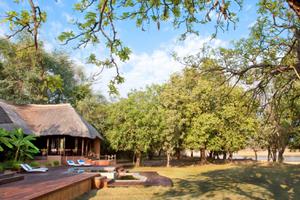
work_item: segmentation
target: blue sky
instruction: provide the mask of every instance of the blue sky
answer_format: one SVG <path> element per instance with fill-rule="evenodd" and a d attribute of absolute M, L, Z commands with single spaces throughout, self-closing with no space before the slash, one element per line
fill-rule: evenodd
<path fill-rule="evenodd" d="M 228 46 L 231 41 L 247 36 L 249 32 L 249 27 L 255 23 L 256 17 L 256 5 L 257 1 L 246 0 L 243 4 L 243 10 L 238 13 L 239 21 L 235 30 L 231 26 L 230 30 L 224 33 L 219 32 L 216 40 L 210 42 L 210 36 L 214 30 L 214 24 L 212 23 L 198 26 L 200 31 L 200 36 L 190 36 L 184 41 L 177 40 L 183 29 L 173 30 L 171 23 L 162 23 L 159 31 L 154 24 L 149 26 L 147 31 L 143 31 L 135 27 L 135 22 L 128 21 L 117 24 L 117 29 L 121 38 L 125 44 L 131 48 L 132 54 L 128 63 L 120 63 L 121 72 L 125 78 L 125 83 L 118 87 L 122 96 L 125 96 L 132 89 L 139 89 L 153 83 L 161 83 L 167 80 L 171 74 L 179 71 L 184 67 L 180 64 L 173 60 L 170 54 L 174 51 L 181 56 L 195 53 L 205 43 L 215 46 Z M 74 50 L 72 44 L 67 46 L 62 46 L 58 40 L 56 39 L 60 32 L 72 29 L 72 25 L 68 23 L 72 18 L 76 19 L 81 16 L 71 8 L 76 1 L 68 0 L 38 0 L 40 7 L 47 12 L 47 21 L 43 26 L 40 32 L 40 39 L 44 42 L 45 48 L 49 51 L 59 49 L 68 52 L 76 64 L 82 66 L 87 75 L 91 74 L 97 71 L 97 67 L 92 65 L 85 65 L 86 58 L 91 52 L 101 56 L 105 51 L 104 46 L 90 46 L 85 49 L 80 49 Z M 112 69 L 104 71 L 98 82 L 93 85 L 94 91 L 99 91 L 108 97 L 107 83 L 116 72 Z M 22 3 L 18 4 L 13 3 L 13 0 L 0 0 L 0 17 L 6 11 L 26 8 L 27 0 Z M 8 31 L 7 26 L 1 23 L 0 35 L 2 35 Z"/>

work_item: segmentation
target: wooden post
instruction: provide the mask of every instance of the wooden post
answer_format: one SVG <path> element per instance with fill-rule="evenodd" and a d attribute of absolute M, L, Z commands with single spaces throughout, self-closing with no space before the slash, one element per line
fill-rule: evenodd
<path fill-rule="evenodd" d="M 47 137 L 47 151 L 46 155 L 48 156 L 49 148 L 49 137 Z"/>
<path fill-rule="evenodd" d="M 99 138 L 95 138 L 93 142 L 93 149 L 95 154 L 98 160 L 99 158 L 100 160 L 100 139 Z"/>
<path fill-rule="evenodd" d="M 75 141 L 75 150 L 77 156 L 78 150 L 78 138 L 76 136 Z"/>
<path fill-rule="evenodd" d="M 88 147 L 89 141 L 87 139 L 86 141 L 85 144 L 86 142 L 85 149 L 85 156 L 89 155 L 88 154 Z"/>
<path fill-rule="evenodd" d="M 63 141 L 63 155 L 66 155 L 66 150 L 65 152 L 66 146 L 66 136 L 64 136 Z"/>
<path fill-rule="evenodd" d="M 84 138 L 82 138 L 82 149 L 81 156 L 84 156 Z"/>

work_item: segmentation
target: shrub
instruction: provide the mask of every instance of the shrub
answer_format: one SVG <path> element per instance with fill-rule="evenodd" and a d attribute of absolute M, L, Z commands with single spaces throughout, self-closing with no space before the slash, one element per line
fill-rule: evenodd
<path fill-rule="evenodd" d="M 0 173 L 4 171 L 4 169 L 3 165 L 0 165 Z"/>
<path fill-rule="evenodd" d="M 48 167 L 52 167 L 52 163 L 51 162 L 47 162 L 44 164 Z"/>
<path fill-rule="evenodd" d="M 4 162 L 2 165 L 3 168 L 9 170 L 14 170 L 18 171 L 20 169 L 20 165 L 21 163 L 17 161 L 11 160 Z"/>
<path fill-rule="evenodd" d="M 36 161 L 34 161 L 30 163 L 30 166 L 33 167 L 40 167 L 40 163 Z"/>
<path fill-rule="evenodd" d="M 55 160 L 54 162 L 53 160 L 53 166 L 59 166 L 60 162 L 59 164 L 59 161 Z"/>

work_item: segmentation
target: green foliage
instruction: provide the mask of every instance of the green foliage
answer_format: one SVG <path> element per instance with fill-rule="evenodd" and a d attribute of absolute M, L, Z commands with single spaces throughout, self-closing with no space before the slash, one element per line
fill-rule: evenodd
<path fill-rule="evenodd" d="M 35 48 L 25 48 L 31 41 L 26 34 L 23 38 L 19 39 L 16 43 L 12 43 L 4 39 L 0 39 L 0 54 L 3 58 L 0 62 L 0 98 L 20 103 L 58 103 L 68 101 L 73 103 L 84 98 L 88 95 L 91 95 L 90 85 L 85 83 L 85 77 L 81 69 L 74 65 L 70 59 L 65 53 L 56 51 L 57 52 L 49 53 L 44 51 L 41 44 L 38 52 L 35 52 Z"/>
<path fill-rule="evenodd" d="M 11 143 L 9 132 L 4 129 L 0 128 L 0 152 L 4 150 L 2 146 L 4 145 L 5 146 L 9 148 L 12 148 L 13 147 Z"/>
<path fill-rule="evenodd" d="M 4 172 L 4 169 L 3 164 L 0 164 L 0 173 Z"/>
<path fill-rule="evenodd" d="M 10 133 L 11 139 L 11 143 L 14 145 L 13 150 L 15 153 L 14 159 L 15 161 L 22 160 L 28 158 L 33 159 L 33 155 L 39 152 L 39 149 L 31 142 L 35 140 L 35 136 L 33 135 L 25 135 L 22 129 L 15 129 Z"/>
<path fill-rule="evenodd" d="M 108 122 L 105 134 L 112 148 L 116 150 L 131 151 L 138 155 L 149 151 L 163 149 L 169 157 L 176 151 L 186 148 L 193 149 L 205 149 L 214 152 L 227 152 L 232 153 L 246 147 L 249 143 L 250 139 L 257 135 L 257 124 L 256 107 L 252 107 L 253 110 L 249 109 L 248 104 L 251 100 L 249 96 L 244 94 L 243 89 L 238 87 L 233 88 L 225 80 L 225 75 L 221 73 L 218 75 L 200 72 L 204 68 L 209 68 L 214 65 L 214 60 L 208 60 L 199 69 L 187 67 L 182 74 L 177 74 L 173 75 L 169 82 L 161 86 L 155 86 L 149 87 L 144 91 L 133 91 L 128 97 L 110 105 L 107 111 Z"/>
<path fill-rule="evenodd" d="M 161 123 L 163 119 L 158 108 L 158 104 L 157 100 L 159 88 L 154 86 L 144 91 L 135 91 L 130 94 L 127 99 L 122 99 L 118 102 L 109 105 L 108 112 L 108 122 L 107 127 L 106 136 L 109 141 L 112 148 L 116 150 L 121 150 L 125 151 L 129 150 L 134 152 L 139 159 L 142 153 L 145 153 L 151 149 L 158 146 L 160 139 L 160 135 L 159 135 L 162 130 L 162 125 Z"/>
<path fill-rule="evenodd" d="M 54 167 L 59 166 L 60 162 L 59 164 L 59 161 L 55 160 L 54 162 L 53 160 L 53 166 L 56 166 Z"/>
<path fill-rule="evenodd" d="M 6 161 L 2 163 L 1 162 L 2 167 L 6 170 L 14 170 L 18 171 L 20 168 L 20 166 L 21 162 L 13 160 L 8 160 L 10 161 Z"/>
<path fill-rule="evenodd" d="M 45 163 L 46 167 L 52 167 L 54 165 L 50 162 L 47 162 Z"/>
<path fill-rule="evenodd" d="M 28 164 L 32 167 L 40 167 L 41 165 L 39 162 L 35 161 L 31 162 Z"/>
<path fill-rule="evenodd" d="M 77 98 L 78 100 L 75 105 L 76 110 L 83 116 L 85 120 L 86 120 L 94 126 L 100 133 L 104 133 L 106 129 L 106 124 L 107 124 L 106 120 L 108 115 L 107 106 L 108 108 L 108 103 L 104 97 L 100 95 L 94 95 L 92 96 L 86 95 L 86 97 L 81 98 Z"/>
<path fill-rule="evenodd" d="M 213 60 L 206 60 L 198 69 L 194 68 L 186 68 L 183 74 L 173 76 L 162 94 L 163 94 L 165 109 L 172 110 L 180 116 L 175 124 L 180 133 L 177 141 L 182 140 L 184 147 L 192 149 L 205 149 L 216 152 L 233 152 L 244 148 L 247 144 L 248 137 L 257 132 L 254 128 L 256 124 L 255 110 L 249 112 L 247 104 L 250 100 L 247 96 L 243 96 L 243 90 L 240 88 L 233 88 L 226 82 L 224 82 L 224 75 L 220 74 L 202 73 L 202 71 L 214 66 Z"/>

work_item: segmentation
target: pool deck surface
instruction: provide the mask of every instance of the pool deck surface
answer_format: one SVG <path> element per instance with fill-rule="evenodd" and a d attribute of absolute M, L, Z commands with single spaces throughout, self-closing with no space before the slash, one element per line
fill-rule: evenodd
<path fill-rule="evenodd" d="M 68 186 L 82 181 L 88 179 L 95 177 L 95 174 L 84 173 L 80 174 L 68 173 L 68 167 L 58 167 L 54 168 L 50 168 L 48 172 L 44 173 L 22 173 L 24 176 L 24 180 L 19 181 L 6 184 L 0 186 L 0 200 L 19 200 L 34 199 L 39 197 L 43 195 Z"/>

